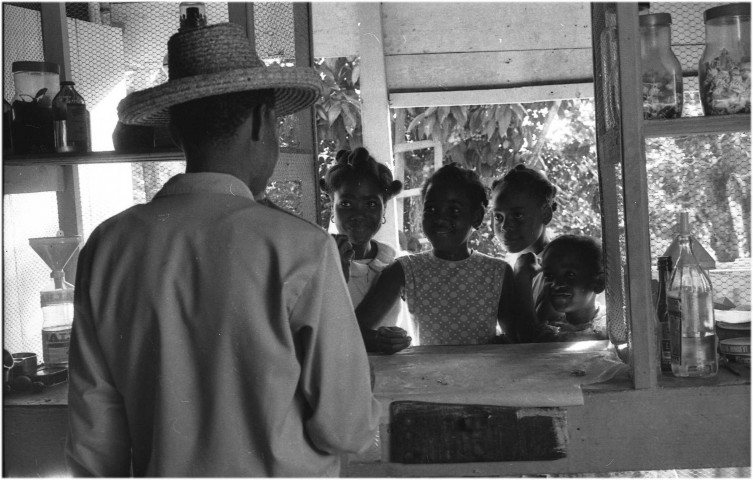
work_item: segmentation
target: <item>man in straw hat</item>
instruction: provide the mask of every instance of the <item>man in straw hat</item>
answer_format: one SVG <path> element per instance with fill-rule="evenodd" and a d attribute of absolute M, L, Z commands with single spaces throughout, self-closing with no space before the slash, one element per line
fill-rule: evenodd
<path fill-rule="evenodd" d="M 341 270 L 336 244 L 324 230 L 295 216 L 258 203 L 279 156 L 276 115 L 287 115 L 312 105 L 321 94 L 320 80 L 311 68 L 264 67 L 238 25 L 220 24 L 175 34 L 168 42 L 170 80 L 165 84 L 128 95 L 118 106 L 119 119 L 125 124 L 167 125 L 186 156 L 187 171 L 170 179 L 150 203 L 133 207 L 103 222 L 91 235 L 80 255 L 75 294 L 75 317 L 70 351 L 69 436 L 65 449 L 73 473 L 103 476 L 332 476 L 340 474 L 339 453 L 361 451 L 373 444 L 380 412 L 370 386 L 368 361 Z"/>

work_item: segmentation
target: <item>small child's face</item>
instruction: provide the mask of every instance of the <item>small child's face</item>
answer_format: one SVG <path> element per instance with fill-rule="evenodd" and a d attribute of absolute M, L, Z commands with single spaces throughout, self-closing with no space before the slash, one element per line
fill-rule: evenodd
<path fill-rule="evenodd" d="M 355 245 L 363 245 L 369 242 L 381 227 L 384 210 L 384 205 L 378 185 L 372 179 L 363 179 L 357 182 L 345 182 L 334 194 L 334 214 L 335 222 L 338 232 L 348 236 L 348 240 Z"/>
<path fill-rule="evenodd" d="M 507 186 L 495 194 L 493 200 L 493 215 L 492 224 L 495 235 L 509 253 L 520 253 L 531 251 L 536 254 L 540 253 L 536 245 L 540 243 L 542 248 L 546 224 L 551 220 L 551 212 L 549 208 L 527 192 Z"/>
<path fill-rule="evenodd" d="M 585 265 L 580 255 L 575 252 L 563 249 L 549 248 L 544 254 L 542 260 L 542 269 L 544 282 L 547 287 L 548 298 L 553 308 L 560 313 L 568 313 L 592 307 L 596 297 L 597 281 L 596 274 L 593 269 Z"/>
<path fill-rule="evenodd" d="M 424 198 L 424 205 L 422 221 L 422 227 L 425 234 L 435 251 L 446 252 L 467 248 L 467 242 L 475 225 L 481 221 L 483 214 L 482 210 L 475 211 L 465 192 L 455 187 L 442 183 L 433 183 L 429 187 Z"/>

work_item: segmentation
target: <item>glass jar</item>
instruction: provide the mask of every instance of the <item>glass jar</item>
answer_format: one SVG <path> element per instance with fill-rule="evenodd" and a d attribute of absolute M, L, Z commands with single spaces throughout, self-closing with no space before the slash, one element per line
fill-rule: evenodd
<path fill-rule="evenodd" d="M 19 61 L 12 64 L 15 92 L 12 105 L 12 123 L 11 132 L 12 136 L 13 152 L 18 154 L 33 153 L 50 153 L 55 151 L 53 124 L 52 102 L 59 90 L 59 65 L 49 62 Z"/>
<path fill-rule="evenodd" d="M 641 50 L 642 88 L 644 119 L 662 119 L 677 118 L 681 116 L 683 103 L 683 92 L 682 67 L 671 49 L 671 15 L 667 13 L 657 13 L 655 14 L 644 14 L 639 17 L 639 21 L 641 40 Z"/>
<path fill-rule="evenodd" d="M 735 3 L 711 8 L 704 12 L 706 43 L 702 57 L 699 63 L 699 84 L 704 115 L 721 115 L 751 112 L 750 15 L 750 3 Z"/>

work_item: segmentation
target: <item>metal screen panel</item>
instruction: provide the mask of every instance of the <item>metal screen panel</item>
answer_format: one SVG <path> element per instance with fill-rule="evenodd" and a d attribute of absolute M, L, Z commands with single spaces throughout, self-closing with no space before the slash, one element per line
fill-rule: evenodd
<path fill-rule="evenodd" d="M 12 70 L 12 63 L 18 61 L 44 61 L 40 12 L 9 5 L 3 5 L 3 94 L 5 100 L 11 103 L 15 94 Z"/>

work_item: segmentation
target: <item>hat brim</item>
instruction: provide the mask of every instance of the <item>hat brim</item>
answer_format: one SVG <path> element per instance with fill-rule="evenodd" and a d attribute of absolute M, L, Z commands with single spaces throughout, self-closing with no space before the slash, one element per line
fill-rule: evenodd
<path fill-rule="evenodd" d="M 305 68 L 271 66 L 266 68 L 255 68 L 226 71 L 219 73 L 198 75 L 179 79 L 129 94 L 119 104 L 117 108 L 120 121 L 125 124 L 138 125 L 165 126 L 170 122 L 169 108 L 175 105 L 206 97 L 230 93 L 268 89 L 274 90 L 276 115 L 283 116 L 297 112 L 314 104 L 322 94 L 321 81 L 313 69 Z"/>

